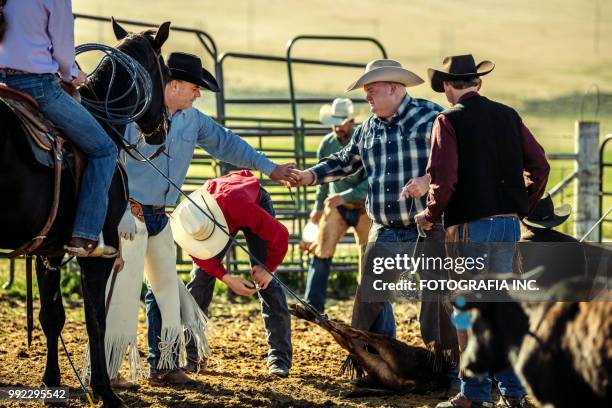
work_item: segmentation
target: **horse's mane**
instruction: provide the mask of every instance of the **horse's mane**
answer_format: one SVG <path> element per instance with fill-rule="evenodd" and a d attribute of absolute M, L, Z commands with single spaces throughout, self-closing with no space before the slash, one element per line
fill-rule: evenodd
<path fill-rule="evenodd" d="M 136 59 L 145 60 L 147 56 L 146 52 L 147 48 L 147 43 L 151 43 L 154 39 L 157 30 L 153 29 L 148 29 L 138 33 L 130 33 L 119 42 L 116 46 L 116 48 L 124 52 L 128 52 Z"/>

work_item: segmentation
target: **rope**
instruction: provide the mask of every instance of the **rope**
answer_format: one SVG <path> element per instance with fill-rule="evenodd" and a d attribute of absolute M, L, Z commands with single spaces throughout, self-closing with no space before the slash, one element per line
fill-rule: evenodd
<path fill-rule="evenodd" d="M 227 235 L 231 242 L 239 248 L 267 272 L 274 280 L 309 312 L 311 313 L 317 323 L 326 322 L 328 319 L 327 315 L 320 312 L 300 297 L 289 287 L 273 273 L 269 271 L 262 261 L 250 253 L 250 251 L 237 241 L 238 240 L 229 233 L 222 224 L 221 224 L 205 211 L 174 182 L 167 176 L 150 160 L 146 157 L 135 147 L 134 147 L 133 151 L 145 161 L 170 184 L 174 188 L 209 219 L 217 227 L 226 235 Z"/>
<path fill-rule="evenodd" d="M 133 58 L 121 50 L 101 44 L 93 44 L 89 43 L 76 46 L 76 55 L 92 51 L 99 51 L 105 54 L 92 73 L 95 73 L 106 61 L 110 61 L 111 67 L 111 73 L 109 85 L 103 100 L 96 100 L 82 97 L 82 103 L 95 118 L 111 125 L 126 125 L 139 119 L 147 110 L 151 102 L 153 88 L 151 79 L 144 67 Z M 113 98 L 111 96 L 117 74 L 118 67 L 124 68 L 131 80 L 129 87 L 121 94 Z M 135 97 L 135 103 L 126 105 L 116 106 L 119 102 L 129 98 L 133 93 Z"/>
<path fill-rule="evenodd" d="M 63 349 L 70 365 L 76 376 L 82 390 L 85 394 L 88 401 L 90 407 L 95 407 L 92 397 L 87 388 L 83 382 L 76 369 L 69 354 L 62 335 L 60 333 L 59 337 L 61 341 Z"/>
<path fill-rule="evenodd" d="M 143 161 L 135 157 L 131 152 L 139 142 L 132 144 L 125 141 L 122 134 L 116 130 L 116 126 L 127 125 L 138 120 L 148 109 L 152 99 L 153 89 L 151 77 L 145 68 L 136 60 L 121 50 L 101 44 L 88 43 L 80 45 L 75 48 L 76 55 L 91 51 L 104 52 L 104 56 L 90 75 L 93 76 L 106 60 L 111 62 L 111 76 L 104 100 L 99 100 L 91 88 L 90 89 L 97 99 L 91 99 L 81 95 L 81 102 L 86 108 L 97 120 L 107 123 L 109 128 L 116 136 L 118 145 L 130 156 L 137 161 Z M 127 72 L 130 79 L 130 86 L 119 96 L 111 99 L 111 94 L 119 66 Z M 168 129 L 167 109 L 163 108 L 163 119 L 153 132 L 163 130 L 167 136 Z M 164 86 L 162 68 L 159 58 L 159 54 L 153 49 L 156 58 L 157 68 L 162 79 L 162 91 Z M 165 154 L 165 144 L 162 144 L 157 151 L 148 158 L 152 160 L 161 154 Z M 121 104 L 121 107 L 111 106 L 115 105 L 131 96 L 133 93 L 135 102 L 131 104 Z M 145 135 L 140 131 L 140 138 L 144 139 Z"/>

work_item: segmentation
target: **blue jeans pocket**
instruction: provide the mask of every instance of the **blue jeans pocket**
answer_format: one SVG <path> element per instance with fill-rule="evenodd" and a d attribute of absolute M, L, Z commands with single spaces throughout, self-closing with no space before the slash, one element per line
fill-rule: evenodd
<path fill-rule="evenodd" d="M 26 93 L 31 96 L 35 99 L 38 100 L 44 97 L 44 90 L 43 83 L 44 77 L 31 75 L 21 75 L 19 76 L 11 76 L 6 78 L 7 85 L 11 87 Z"/>

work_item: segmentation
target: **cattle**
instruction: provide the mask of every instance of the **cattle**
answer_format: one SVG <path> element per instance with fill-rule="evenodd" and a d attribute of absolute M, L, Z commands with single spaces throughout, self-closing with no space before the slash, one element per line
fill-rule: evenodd
<path fill-rule="evenodd" d="M 423 393 L 439 389 L 448 388 L 450 380 L 444 374 L 450 367 L 441 367 L 441 369 L 434 369 L 435 358 L 433 352 L 424 347 L 408 345 L 390 337 L 356 329 L 344 323 L 337 321 L 319 319 L 301 305 L 291 305 L 290 311 L 294 316 L 317 324 L 332 335 L 338 344 L 350 353 L 352 357 L 357 360 L 357 364 L 373 377 L 385 388 L 390 390 Z"/>
<path fill-rule="evenodd" d="M 471 324 L 468 344 L 461 357 L 461 369 L 469 375 L 500 371 L 512 366 L 531 395 L 540 405 L 548 407 L 612 407 L 612 303 L 602 296 L 590 302 L 526 302 L 512 301 L 501 303 L 455 302 L 455 307 L 471 313 Z"/>

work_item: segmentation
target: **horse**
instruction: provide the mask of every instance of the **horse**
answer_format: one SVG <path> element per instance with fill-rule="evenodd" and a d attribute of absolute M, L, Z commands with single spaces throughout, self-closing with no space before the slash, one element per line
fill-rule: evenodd
<path fill-rule="evenodd" d="M 2 126 L 0 141 L 0 188 L 7 199 L 0 201 L 0 248 L 9 249 L 19 248 L 39 234 L 46 222 L 53 202 L 54 184 L 54 170 L 36 163 L 29 140 L 19 119 L 6 103 L 0 100 L 0 122 Z M 46 364 L 42 380 L 46 387 L 59 387 L 61 378 L 58 360 L 58 339 L 66 319 L 60 292 L 60 267 L 65 254 L 64 245 L 70 239 L 77 201 L 77 186 L 71 166 L 63 165 L 56 219 L 41 245 L 30 254 L 37 256 L 35 264 L 40 296 L 39 320 L 46 338 L 47 353 Z M 155 30 L 151 29 L 137 33 L 129 33 L 112 19 L 113 30 L 119 43 L 116 47 L 137 61 L 147 71 L 152 83 L 150 104 L 136 122 L 146 141 L 155 144 L 163 143 L 167 134 L 167 117 L 163 93 L 169 71 L 160 53 L 162 45 L 168 39 L 170 22 L 163 23 Z M 123 401 L 112 391 L 106 367 L 104 343 L 105 329 L 105 287 L 115 258 L 76 258 L 81 269 L 81 281 L 91 362 L 91 375 L 90 384 L 94 394 L 102 398 L 104 407 L 124 407 Z M 117 166 L 108 194 L 109 202 L 103 232 L 104 241 L 109 245 L 119 249 L 118 225 L 127 205 L 127 179 Z M 106 57 L 89 79 L 89 84 L 78 89 L 83 98 L 103 100 L 110 86 L 112 66 L 110 59 Z M 119 97 L 133 84 L 124 67 L 116 70 L 109 101 Z M 125 147 L 122 140 L 126 125 L 111 124 L 99 119 L 108 134 L 121 147 Z M 111 108 L 121 108 L 135 103 L 136 95 L 128 95 L 120 104 L 125 106 L 111 105 Z"/>

